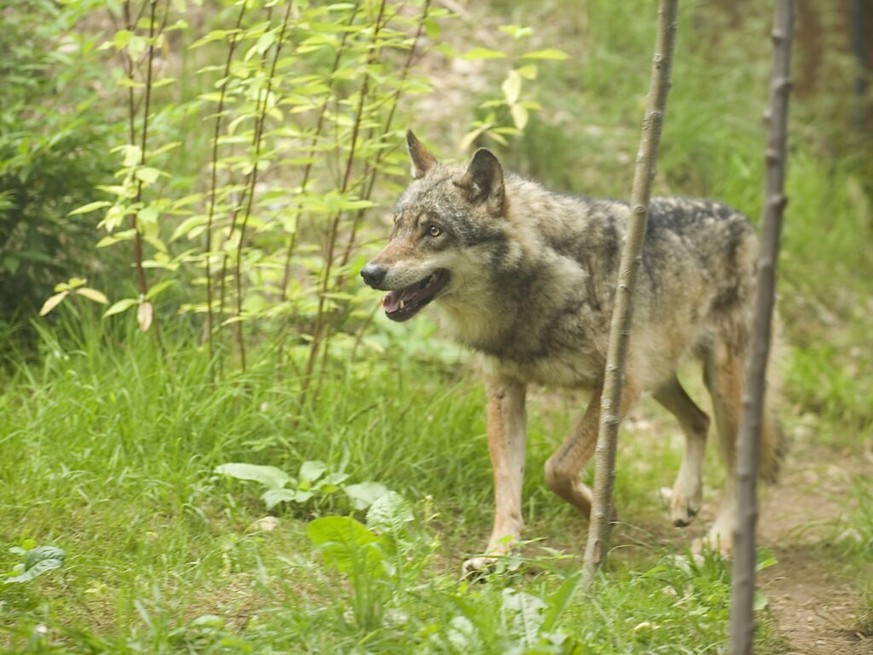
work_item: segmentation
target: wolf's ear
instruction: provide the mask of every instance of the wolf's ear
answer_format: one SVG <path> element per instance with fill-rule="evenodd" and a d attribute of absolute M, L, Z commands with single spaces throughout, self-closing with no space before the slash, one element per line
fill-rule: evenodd
<path fill-rule="evenodd" d="M 466 171 L 461 177 L 454 180 L 454 184 L 464 192 L 468 201 L 474 204 L 486 203 L 490 214 L 499 215 L 503 213 L 505 201 L 505 196 L 503 170 L 496 156 L 489 150 L 483 148 L 476 151 Z"/>
<path fill-rule="evenodd" d="M 423 177 L 431 168 L 437 164 L 437 161 L 433 154 L 420 142 L 411 130 L 407 130 L 406 136 L 407 142 L 407 147 L 411 162 L 412 176 L 417 179 Z"/>

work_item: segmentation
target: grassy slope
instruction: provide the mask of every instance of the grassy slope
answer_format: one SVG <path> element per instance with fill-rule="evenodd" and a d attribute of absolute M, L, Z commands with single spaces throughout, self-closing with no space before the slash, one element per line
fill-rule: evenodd
<path fill-rule="evenodd" d="M 461 379 L 455 366 L 422 363 L 405 357 L 358 363 L 325 383 L 319 410 L 295 421 L 295 400 L 272 375 L 255 373 L 214 386 L 209 384 L 202 356 L 186 347 L 172 353 L 173 379 L 157 364 L 150 344 L 132 336 L 123 349 L 91 333 L 80 348 L 49 341 L 42 368 L 22 370 L 3 396 L 0 430 L 5 467 L 0 474 L 2 569 L 11 570 L 18 558 L 6 550 L 27 539 L 66 550 L 65 566 L 28 583 L 3 587 L 0 642 L 17 653 L 50 651 L 107 652 L 410 652 L 504 652 L 512 644 L 564 638 L 591 653 L 639 652 L 643 645 L 683 645 L 695 652 L 713 652 L 722 639 L 729 597 L 725 568 L 714 560 L 695 567 L 669 554 L 682 550 L 663 533 L 646 526 L 657 512 L 652 490 L 665 483 L 662 470 L 675 470 L 675 455 L 664 441 L 646 458 L 626 452 L 638 448 L 633 436 L 624 445 L 626 457 L 645 462 L 622 474 L 618 483 L 624 522 L 608 582 L 594 600 L 576 597 L 547 630 L 520 624 L 507 589 L 526 593 L 530 623 L 540 599 L 550 608 L 560 606 L 553 596 L 576 569 L 573 557 L 585 535 L 581 520 L 542 490 L 538 472 L 566 419 L 543 416 L 534 403 L 531 435 L 533 456 L 527 498 L 531 530 L 545 541 L 527 547 L 511 572 L 483 586 L 457 580 L 459 559 L 481 546 L 490 518 L 490 474 L 483 434 L 480 389 Z M 271 463 L 294 473 L 304 459 L 320 459 L 336 470 L 346 458 L 352 482 L 378 480 L 411 501 L 416 523 L 402 535 L 404 557 L 396 578 L 349 581 L 327 567 L 306 536 L 307 521 L 315 515 L 345 514 L 349 508 L 340 495 L 322 494 L 304 506 L 279 512 L 279 526 L 269 533 L 251 527 L 265 512 L 256 486 L 213 475 L 215 465 L 231 461 Z"/>

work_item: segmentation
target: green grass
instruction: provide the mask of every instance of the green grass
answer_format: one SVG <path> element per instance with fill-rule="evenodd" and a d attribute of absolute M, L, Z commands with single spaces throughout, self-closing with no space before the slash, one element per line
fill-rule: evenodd
<path fill-rule="evenodd" d="M 531 462 L 526 491 L 530 535 L 543 538 L 526 546 L 503 573 L 480 585 L 458 580 L 460 561 L 483 545 L 490 521 L 490 474 L 483 424 L 484 393 L 458 366 L 406 356 L 374 358 L 329 373 L 315 410 L 298 414 L 293 380 L 279 380 L 266 366 L 213 385 L 203 356 L 178 337 L 168 337 L 169 374 L 148 339 L 132 333 L 121 345 L 95 328 L 76 339 L 46 332 L 41 365 L 23 366 L 5 383 L 0 402 L 0 457 L 9 464 L 0 471 L 0 570 L 9 573 L 22 558 L 8 548 L 49 544 L 66 551 L 64 565 L 30 581 L 0 587 L 0 647 L 10 652 L 178 653 L 363 652 L 504 652 L 527 645 L 520 652 L 632 653 L 659 646 L 663 652 L 722 652 L 729 594 L 726 566 L 718 560 L 689 565 L 674 537 L 647 522 L 667 523 L 653 496 L 666 466 L 675 471 L 675 454 L 667 441 L 653 444 L 649 463 L 619 477 L 618 492 L 624 519 L 608 575 L 588 598 L 574 586 L 585 525 L 575 514 L 545 491 L 541 481 L 542 463 L 569 424 L 568 411 L 584 399 L 532 401 Z M 340 494 L 317 497 L 305 505 L 279 508 L 275 530 L 259 530 L 255 523 L 266 515 L 258 486 L 214 474 L 214 466 L 231 461 L 271 464 L 293 473 L 309 458 L 348 472 L 350 482 L 379 481 L 407 500 L 416 520 L 391 536 L 402 555 L 393 574 L 367 572 L 364 576 L 337 571 L 306 535 L 313 517 L 348 516 L 351 510 Z M 622 455 L 641 460 L 632 434 Z"/>

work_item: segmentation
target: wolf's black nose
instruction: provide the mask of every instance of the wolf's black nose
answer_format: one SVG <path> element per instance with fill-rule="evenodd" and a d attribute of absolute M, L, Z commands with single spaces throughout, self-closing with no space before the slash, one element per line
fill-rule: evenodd
<path fill-rule="evenodd" d="M 376 288 L 380 288 L 384 280 L 388 270 L 384 267 L 377 264 L 369 263 L 361 269 L 361 275 L 365 283 L 371 287 Z"/>

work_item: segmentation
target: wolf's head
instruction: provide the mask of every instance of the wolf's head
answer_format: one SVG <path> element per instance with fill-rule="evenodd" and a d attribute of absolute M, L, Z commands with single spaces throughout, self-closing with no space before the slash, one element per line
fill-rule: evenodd
<path fill-rule="evenodd" d="M 495 155 L 487 149 L 478 149 L 467 167 L 444 165 L 408 130 L 407 143 L 414 179 L 395 206 L 394 225 L 387 246 L 361 270 L 361 276 L 370 287 L 388 292 L 383 301 L 383 308 L 389 318 L 396 321 L 408 320 L 437 297 L 447 297 L 465 288 L 470 289 L 470 279 L 474 271 L 481 271 L 487 245 L 503 239 L 505 221 L 500 220 L 506 209 L 503 171 Z"/>

